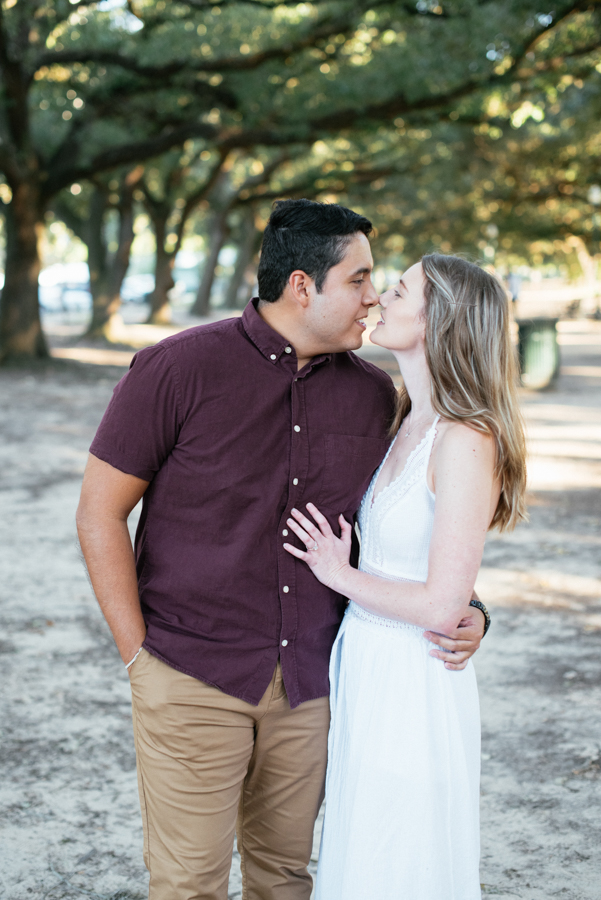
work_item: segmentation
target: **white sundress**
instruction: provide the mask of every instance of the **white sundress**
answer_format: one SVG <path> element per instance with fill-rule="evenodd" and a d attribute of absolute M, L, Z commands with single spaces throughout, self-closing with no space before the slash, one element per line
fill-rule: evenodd
<path fill-rule="evenodd" d="M 425 640 L 420 627 L 373 615 L 351 601 L 332 651 L 330 666 L 331 704 L 325 815 L 316 886 L 317 900 L 480 900 L 479 845 L 480 717 L 475 675 L 471 660 L 463 671 L 446 670 L 441 660 L 428 656 L 434 645 Z M 360 508 L 361 569 L 389 580 L 426 581 L 435 499 L 425 480 L 438 419 L 409 458 L 401 475 L 373 499 L 375 485 L 383 463 L 375 474 Z"/>

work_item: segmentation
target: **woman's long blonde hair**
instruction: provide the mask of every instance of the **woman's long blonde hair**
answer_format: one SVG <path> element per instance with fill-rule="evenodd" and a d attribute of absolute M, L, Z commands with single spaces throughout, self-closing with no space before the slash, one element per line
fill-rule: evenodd
<path fill-rule="evenodd" d="M 510 335 L 508 302 L 505 292 L 495 277 L 476 265 L 456 256 L 429 254 L 421 259 L 425 280 L 425 352 L 431 376 L 433 410 L 444 418 L 462 422 L 478 431 L 492 436 L 496 446 L 496 477 L 500 479 L 501 493 L 490 527 L 508 531 L 526 517 L 525 499 L 526 481 L 526 449 L 522 419 L 517 396 L 517 365 Z M 412 405 L 405 388 L 400 388 L 392 433 L 396 433 Z"/>

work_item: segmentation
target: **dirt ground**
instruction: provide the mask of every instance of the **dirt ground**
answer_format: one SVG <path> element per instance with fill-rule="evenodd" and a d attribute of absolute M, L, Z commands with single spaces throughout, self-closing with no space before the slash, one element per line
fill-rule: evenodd
<path fill-rule="evenodd" d="M 127 677 L 93 598 L 77 553 L 74 515 L 87 449 L 115 384 L 132 354 L 126 346 L 108 352 L 76 343 L 77 323 L 49 323 L 60 360 L 44 368 L 0 370 L 0 468 L 1 538 L 0 653 L 2 778 L 0 784 L 0 896 L 5 900 L 70 900 L 81 897 L 128 900 L 145 897 L 147 880 L 141 856 L 142 837 L 137 796 Z M 594 900 L 599 897 L 601 821 L 601 323 L 570 321 L 561 324 L 562 375 L 553 391 L 522 394 L 530 441 L 531 521 L 509 536 L 489 538 L 477 590 L 491 609 L 494 624 L 476 659 L 483 717 L 482 768 L 483 894 L 530 899 Z M 239 872 L 234 858 L 229 897 L 240 898 Z M 144 344 L 148 334 L 132 325 L 130 339 Z M 388 369 L 392 361 L 370 348 L 365 351 Z"/>

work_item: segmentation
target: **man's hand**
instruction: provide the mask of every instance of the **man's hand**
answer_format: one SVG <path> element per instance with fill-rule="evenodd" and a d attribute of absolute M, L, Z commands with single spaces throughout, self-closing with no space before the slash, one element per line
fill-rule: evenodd
<path fill-rule="evenodd" d="M 456 629 L 449 636 L 444 636 L 431 632 L 425 632 L 424 637 L 431 642 L 437 644 L 441 649 L 434 649 L 430 651 L 430 655 L 443 660 L 447 669 L 454 670 L 464 669 L 469 659 L 479 648 L 484 633 L 485 617 L 481 610 L 470 606 L 470 614 L 463 618 Z"/>

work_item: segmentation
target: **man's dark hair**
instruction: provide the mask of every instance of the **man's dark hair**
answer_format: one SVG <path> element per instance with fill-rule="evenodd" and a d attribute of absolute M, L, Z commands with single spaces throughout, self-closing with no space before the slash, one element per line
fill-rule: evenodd
<path fill-rule="evenodd" d="M 305 199 L 277 200 L 264 233 L 258 272 L 259 298 L 264 301 L 274 302 L 281 298 L 292 271 L 301 270 L 314 280 L 318 292 L 322 291 L 329 270 L 342 261 L 348 244 L 354 235 L 360 232 L 368 236 L 372 230 L 372 224 L 367 218 L 340 205 L 323 203 Z"/>

